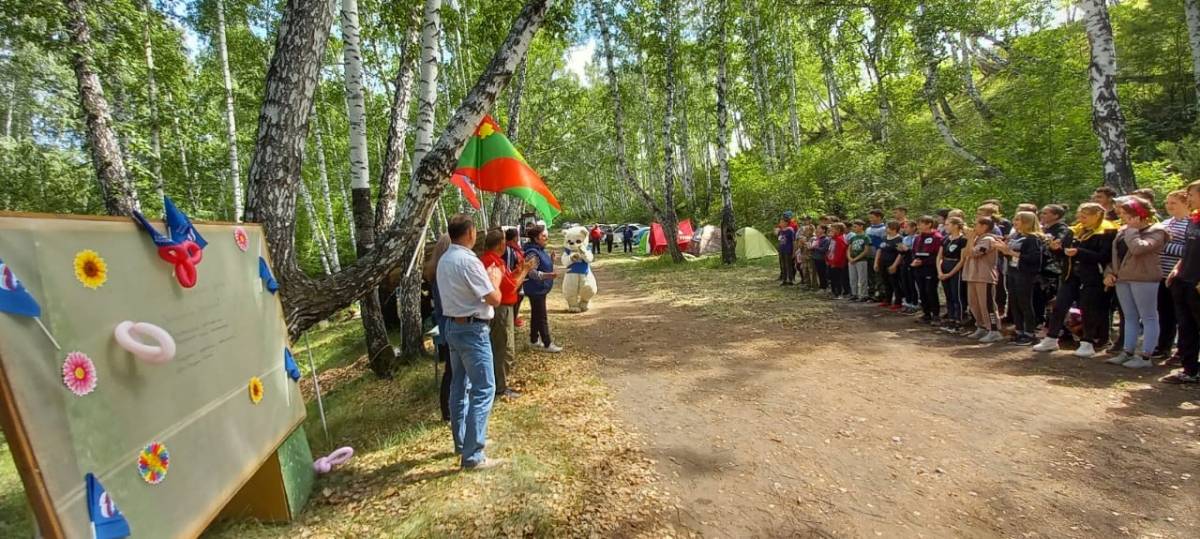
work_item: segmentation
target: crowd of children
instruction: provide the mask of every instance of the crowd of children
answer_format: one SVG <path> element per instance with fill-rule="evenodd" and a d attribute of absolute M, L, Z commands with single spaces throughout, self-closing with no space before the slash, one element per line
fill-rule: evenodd
<path fill-rule="evenodd" d="M 1200 384 L 1200 181 L 1167 194 L 1162 217 L 1155 208 L 1155 193 L 1147 188 L 1122 197 L 1106 186 L 1096 189 L 1090 201 L 1077 206 L 1070 226 L 1065 206 L 1020 204 L 1011 221 L 1004 217 L 1000 200 L 985 200 L 970 217 L 963 210 L 947 209 L 912 219 L 904 207 L 894 208 L 889 221 L 882 210 L 871 210 L 864 220 L 845 221 L 833 215 L 797 220 L 787 211 L 775 229 L 780 245 L 780 285 L 798 284 L 829 291 L 833 300 L 870 302 L 894 312 L 919 316 L 917 322 L 987 344 L 1005 341 L 1044 353 L 1073 348 L 1074 355 L 1088 359 L 1109 353 L 1106 362 L 1131 368 L 1178 365 L 1183 367 L 1160 379 L 1165 383 Z M 1116 340 L 1110 338 L 1115 320 L 1119 320 Z"/>

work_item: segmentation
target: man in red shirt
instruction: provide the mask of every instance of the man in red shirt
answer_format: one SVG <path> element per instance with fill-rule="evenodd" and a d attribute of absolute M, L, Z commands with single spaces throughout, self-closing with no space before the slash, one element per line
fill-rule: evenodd
<path fill-rule="evenodd" d="M 513 310 L 518 298 L 518 291 L 532 265 L 529 261 L 517 265 L 516 270 L 510 270 L 504 258 L 506 248 L 504 231 L 493 229 L 486 234 L 484 242 L 484 251 L 480 257 L 484 267 L 490 271 L 496 267 L 501 273 L 500 286 L 501 302 L 490 322 L 490 334 L 497 396 L 510 399 L 520 396 L 506 384 L 514 366 L 515 353 L 514 322 Z M 537 259 L 530 259 L 535 264 Z"/>
<path fill-rule="evenodd" d="M 605 233 L 601 229 L 599 224 L 597 223 L 590 229 L 590 242 L 592 250 L 592 254 L 595 256 L 599 256 L 601 241 Z"/>

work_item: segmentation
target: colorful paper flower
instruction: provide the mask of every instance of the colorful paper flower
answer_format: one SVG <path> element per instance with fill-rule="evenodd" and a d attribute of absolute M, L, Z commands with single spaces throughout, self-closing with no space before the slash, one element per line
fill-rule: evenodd
<path fill-rule="evenodd" d="M 74 269 L 76 278 L 87 288 L 92 289 L 97 289 L 105 283 L 107 279 L 107 267 L 105 262 L 96 251 L 86 249 L 77 253 L 74 260 Z"/>
<path fill-rule="evenodd" d="M 75 351 L 68 354 L 62 366 L 63 382 L 71 392 L 78 396 L 84 396 L 92 392 L 97 384 L 97 376 L 95 366 L 91 359 L 84 353 Z"/>
<path fill-rule="evenodd" d="M 234 239 L 237 246 L 241 251 L 245 252 L 248 250 L 249 240 L 248 235 L 243 227 L 239 226 L 234 228 L 233 235 L 234 233 Z"/>
<path fill-rule="evenodd" d="M 257 404 L 261 401 L 264 395 L 264 389 L 262 381 L 257 377 L 252 377 L 249 382 L 249 396 L 252 403 Z"/>
<path fill-rule="evenodd" d="M 158 442 L 152 442 L 146 446 L 140 453 L 137 461 L 138 465 L 138 471 L 144 481 L 150 484 L 157 484 L 164 480 L 169 467 L 170 458 L 167 448 L 164 444 Z"/>

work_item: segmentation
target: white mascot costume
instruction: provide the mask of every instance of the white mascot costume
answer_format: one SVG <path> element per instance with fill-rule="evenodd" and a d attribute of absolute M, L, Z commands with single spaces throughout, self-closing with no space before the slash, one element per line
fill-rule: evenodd
<path fill-rule="evenodd" d="M 565 234 L 565 245 L 562 263 L 568 269 L 563 281 L 563 290 L 568 306 L 568 310 L 573 313 L 588 311 L 590 299 L 597 293 L 597 285 L 590 267 L 593 257 L 588 244 L 589 232 L 585 227 L 577 226 L 567 230 Z"/>

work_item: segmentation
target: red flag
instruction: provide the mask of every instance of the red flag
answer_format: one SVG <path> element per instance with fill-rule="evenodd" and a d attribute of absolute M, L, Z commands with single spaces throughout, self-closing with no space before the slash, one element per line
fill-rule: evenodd
<path fill-rule="evenodd" d="M 469 178 L 461 174 L 453 174 L 451 178 L 451 183 L 457 186 L 468 201 L 476 210 L 482 209 L 476 194 L 474 187 Z"/>

